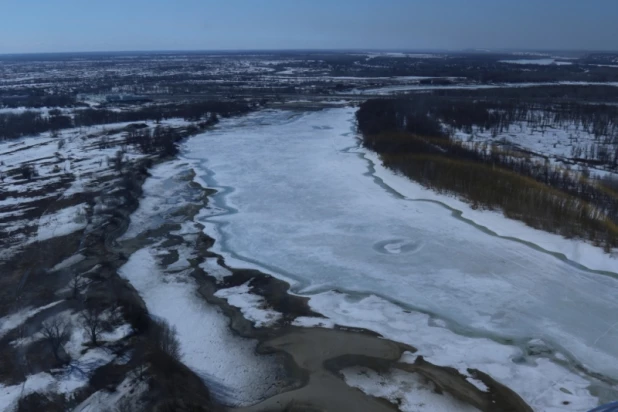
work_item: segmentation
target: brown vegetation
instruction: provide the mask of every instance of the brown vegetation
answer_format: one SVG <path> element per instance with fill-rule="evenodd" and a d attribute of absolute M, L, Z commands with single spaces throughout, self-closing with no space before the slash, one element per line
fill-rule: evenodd
<path fill-rule="evenodd" d="M 459 194 L 475 208 L 501 209 L 507 217 L 520 220 L 532 227 L 560 234 L 567 237 L 576 237 L 590 240 L 597 245 L 603 245 L 607 251 L 618 246 L 618 197 L 612 189 L 545 162 L 534 162 L 524 156 L 513 156 L 511 152 L 494 146 L 478 145 L 471 146 L 451 139 L 443 132 L 439 122 L 434 118 L 415 109 L 408 115 L 411 106 L 387 100 L 374 100 L 364 104 L 356 115 L 365 146 L 379 153 L 385 166 L 403 174 L 434 190 Z"/>

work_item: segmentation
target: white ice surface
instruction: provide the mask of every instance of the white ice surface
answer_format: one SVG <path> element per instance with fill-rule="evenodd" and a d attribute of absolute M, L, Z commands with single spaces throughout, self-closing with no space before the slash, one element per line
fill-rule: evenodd
<path fill-rule="evenodd" d="M 506 218 L 501 212 L 478 209 L 474 209 L 467 203 L 454 196 L 437 193 L 411 181 L 406 177 L 383 167 L 377 153 L 361 149 L 358 151 L 374 164 L 377 177 L 395 191 L 410 200 L 421 199 L 438 202 L 462 213 L 462 217 L 488 229 L 500 236 L 515 238 L 535 245 L 547 251 L 565 256 L 568 259 L 584 266 L 589 269 L 597 271 L 618 272 L 618 259 L 607 254 L 600 247 L 596 247 L 582 240 L 568 239 L 561 236 L 532 228 L 519 221 Z"/>
<path fill-rule="evenodd" d="M 545 358 L 531 357 L 524 363 L 524 354 L 521 348 L 504 344 L 485 338 L 463 336 L 448 329 L 446 324 L 440 320 L 425 314 L 406 310 L 384 299 L 374 296 L 357 299 L 335 292 L 326 292 L 312 296 L 309 303 L 312 309 L 325 315 L 338 325 L 363 328 L 375 331 L 387 338 L 412 345 L 419 351 L 413 354 L 406 353 L 400 361 L 413 363 L 416 357 L 421 355 L 428 361 L 437 365 L 453 367 L 468 376 L 467 368 L 474 368 L 484 372 L 513 389 L 537 411 L 582 411 L 596 406 L 598 400 L 588 392 L 589 383 L 586 379 L 562 366 Z M 482 389 L 481 383 L 470 378 L 468 380 Z M 526 342 L 525 347 L 531 347 L 534 342 Z M 568 408 L 562 403 L 569 402 Z M 559 359 L 558 352 L 553 357 Z"/>
<path fill-rule="evenodd" d="M 398 370 L 394 370 L 388 374 L 383 375 L 366 368 L 349 368 L 341 371 L 347 384 L 375 397 L 386 399 L 397 406 L 401 412 L 450 412 L 454 411 L 465 412 L 477 411 L 477 409 L 446 394 L 438 394 L 432 386 L 426 382 L 418 375 Z"/>
<path fill-rule="evenodd" d="M 614 343 L 618 335 L 615 325 L 618 303 L 615 299 L 618 283 L 615 278 L 583 270 L 531 246 L 485 233 L 469 223 L 456 218 L 448 208 L 434 202 L 416 201 L 403 196 L 370 175 L 370 163 L 356 152 L 357 141 L 352 130 L 353 109 L 344 108 L 299 115 L 291 112 L 260 112 L 238 120 L 225 121 L 213 131 L 190 139 L 184 146 L 184 156 L 197 162 L 199 180 L 221 190 L 215 197 L 219 207 L 226 207 L 232 213 L 203 217 L 207 233 L 217 235 L 215 250 L 223 254 L 232 266 L 257 267 L 293 281 L 294 291 L 315 293 L 335 289 L 352 294 L 377 294 L 412 310 L 422 310 L 434 314 L 462 332 L 509 339 L 522 344 L 531 338 L 539 338 L 575 357 L 586 368 L 617 377 L 618 348 Z M 478 214 L 473 217 L 497 232 L 517 228 L 517 233 L 550 248 L 557 236 L 543 234 L 494 214 Z M 595 266 L 616 271 L 616 261 L 579 243 L 565 240 L 557 243 L 557 253 L 572 248 L 589 252 L 598 260 Z M 535 366 L 526 366 L 543 381 L 555 363 L 539 361 Z M 510 371 L 514 347 L 510 347 L 498 357 L 497 364 Z M 527 400 L 536 402 L 544 396 L 540 388 L 525 388 Z M 500 379 L 507 385 L 517 381 L 516 374 L 505 373 Z M 391 172 L 380 170 L 382 180 L 397 179 Z M 406 186 L 417 193 L 423 192 L 419 186 L 406 180 Z M 459 352 L 458 362 L 466 363 L 466 352 Z M 409 336 L 406 341 L 414 346 L 417 337 Z M 564 370 L 568 379 L 580 379 Z M 380 319 L 382 314 L 376 310 L 372 315 Z M 593 260 L 583 257 L 585 264 Z"/>

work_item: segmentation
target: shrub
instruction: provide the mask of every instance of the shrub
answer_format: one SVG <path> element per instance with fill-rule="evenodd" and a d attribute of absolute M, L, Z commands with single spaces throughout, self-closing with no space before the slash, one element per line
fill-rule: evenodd
<path fill-rule="evenodd" d="M 22 165 L 20 169 L 19 170 L 23 178 L 27 180 L 31 180 L 36 174 L 33 166 L 31 165 Z"/>
<path fill-rule="evenodd" d="M 43 322 L 41 333 L 51 349 L 53 354 L 57 361 L 61 362 L 60 355 L 60 350 L 63 344 L 69 339 L 71 332 L 71 326 L 69 322 L 63 320 L 58 317 Z"/>
<path fill-rule="evenodd" d="M 175 360 L 180 360 L 181 355 L 179 342 L 177 338 L 177 331 L 175 327 L 162 319 L 158 319 L 153 321 L 149 329 L 148 338 L 150 344 L 154 347 L 160 350 Z"/>
<path fill-rule="evenodd" d="M 54 393 L 42 393 L 34 392 L 19 399 L 17 407 L 17 412 L 63 412 L 67 409 L 68 403 L 65 397 L 62 395 Z"/>

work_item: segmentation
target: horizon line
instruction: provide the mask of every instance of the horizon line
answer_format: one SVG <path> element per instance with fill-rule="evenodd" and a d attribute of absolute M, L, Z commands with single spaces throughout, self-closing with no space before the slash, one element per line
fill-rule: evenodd
<path fill-rule="evenodd" d="M 0 56 L 56 55 L 87 54 L 118 54 L 135 53 L 139 54 L 156 53 L 246 53 L 250 52 L 263 53 L 306 52 L 364 52 L 368 53 L 373 52 L 422 53 L 479 53 L 526 52 L 546 53 L 555 52 L 580 53 L 618 53 L 618 50 L 602 49 L 577 49 L 557 48 L 553 49 L 549 48 L 539 49 L 515 48 L 493 48 L 471 47 L 469 48 L 452 49 L 440 48 L 413 48 L 409 49 L 401 48 L 279 48 L 271 49 L 267 48 L 245 49 L 241 48 L 235 49 L 153 49 L 131 50 L 106 50 L 74 51 L 49 51 L 27 52 L 0 52 Z"/>

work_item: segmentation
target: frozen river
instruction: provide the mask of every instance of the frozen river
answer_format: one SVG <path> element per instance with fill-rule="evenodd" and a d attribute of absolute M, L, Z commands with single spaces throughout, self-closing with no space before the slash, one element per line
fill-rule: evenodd
<path fill-rule="evenodd" d="M 552 394 L 565 390 L 582 399 L 590 396 L 587 382 L 573 364 L 618 379 L 618 281 L 610 275 L 591 272 L 521 242 L 500 238 L 454 216 L 451 210 L 437 203 L 406 198 L 376 176 L 370 160 L 360 151 L 353 128 L 354 108 L 337 108 L 314 112 L 262 111 L 243 118 L 223 121 L 215 130 L 189 139 L 184 145 L 182 154 L 194 164 L 202 183 L 220 190 L 214 200 L 221 213 L 202 216 L 208 233 L 218 238 L 216 247 L 232 266 L 258 268 L 292 282 L 294 292 L 313 296 L 312 305 L 334 320 L 371 328 L 372 319 L 376 330 L 435 354 L 442 350 L 449 353 L 438 358 L 457 367 L 473 365 L 514 386 L 526 400 L 547 410 L 556 402 Z M 463 344 L 485 350 L 474 355 L 460 349 Z M 341 301 L 330 307 L 329 298 Z"/>

